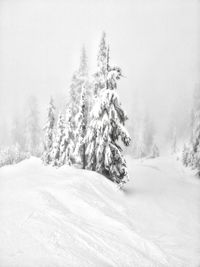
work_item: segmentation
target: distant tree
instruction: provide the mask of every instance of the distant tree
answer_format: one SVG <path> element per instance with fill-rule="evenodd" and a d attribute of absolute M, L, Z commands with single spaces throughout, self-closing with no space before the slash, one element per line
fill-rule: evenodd
<path fill-rule="evenodd" d="M 120 68 L 115 67 L 111 68 L 109 64 L 109 49 L 107 48 L 105 76 L 105 82 L 104 87 L 100 89 L 94 105 L 87 133 L 85 139 L 88 145 L 87 146 L 86 153 L 88 160 L 87 168 L 103 174 L 116 183 L 122 185 L 128 181 L 128 173 L 125 159 L 122 154 L 122 150 L 118 143 L 119 139 L 127 146 L 129 145 L 130 141 L 129 135 L 124 126 L 127 117 L 121 106 L 118 95 L 116 91 L 117 87 L 117 82 L 122 76 Z"/>
<path fill-rule="evenodd" d="M 74 72 L 72 79 L 72 82 L 70 88 L 70 105 L 72 120 L 72 126 L 74 130 L 76 129 L 75 118 L 79 111 L 79 107 L 81 99 L 81 93 L 83 85 L 84 85 L 87 83 L 88 79 L 88 70 L 87 59 L 86 55 L 85 48 L 83 47 L 80 60 L 80 65 L 78 70 Z"/>
<path fill-rule="evenodd" d="M 51 156 L 51 152 L 53 147 L 53 137 L 54 133 L 55 117 L 55 108 L 53 98 L 51 98 L 49 103 L 48 110 L 47 120 L 46 124 L 44 128 L 45 132 L 44 143 L 44 151 L 42 157 L 44 164 L 50 164 L 52 160 Z"/>
<path fill-rule="evenodd" d="M 184 144 L 182 155 L 182 160 L 183 164 L 187 167 L 188 166 L 192 166 L 192 159 L 191 155 L 192 156 L 191 152 L 191 148 L 188 144 Z"/>
<path fill-rule="evenodd" d="M 152 152 L 152 149 L 155 132 L 153 123 L 150 117 L 146 111 L 142 109 L 143 110 L 137 111 L 139 113 L 137 117 L 137 121 L 135 123 L 135 150 L 134 152 L 137 158 L 141 158 L 143 157 L 150 156 Z"/>
<path fill-rule="evenodd" d="M 152 151 L 151 156 L 153 158 L 159 157 L 160 154 L 158 146 L 154 143 L 152 147 Z"/>
<path fill-rule="evenodd" d="M 192 126 L 193 124 L 191 143 L 192 141 L 192 148 L 191 157 L 193 158 L 192 163 L 192 165 L 200 171 L 200 86 L 198 86 L 195 91 L 194 95 L 193 110 L 193 121 Z"/>
<path fill-rule="evenodd" d="M 145 123 L 146 127 L 145 136 L 145 140 L 147 152 L 147 154 L 150 154 L 153 146 L 155 145 L 156 146 L 154 143 L 155 130 L 154 125 L 152 120 L 148 114 L 147 112 L 146 116 L 145 121 L 146 119 Z"/>
<path fill-rule="evenodd" d="M 61 141 L 60 144 L 59 164 L 61 166 L 65 164 L 70 165 L 71 165 L 73 161 L 73 157 L 74 145 L 72 137 L 73 135 L 71 127 L 71 111 L 69 107 L 67 107 L 66 110 L 64 125 L 63 124 L 64 128 Z"/>
<path fill-rule="evenodd" d="M 87 168 L 86 167 L 86 139 L 85 141 L 87 122 L 87 114 L 88 116 L 86 109 L 85 88 L 83 85 L 82 89 L 80 105 L 79 111 L 76 118 L 77 127 L 76 132 L 76 141 L 77 139 L 76 148 L 76 155 L 80 155 L 80 159 L 82 164 L 83 169 Z"/>
<path fill-rule="evenodd" d="M 171 150 L 172 154 L 176 154 L 177 152 L 177 138 L 176 127 L 174 127 L 172 134 L 172 143 Z"/>
<path fill-rule="evenodd" d="M 0 150 L 0 167 L 4 166 L 5 165 L 15 164 L 27 158 L 29 158 L 30 154 L 23 151 L 22 151 L 18 144 L 17 144 L 13 146 L 5 147 L 5 148 Z"/>
<path fill-rule="evenodd" d="M 145 140 L 145 133 L 144 124 L 141 123 L 139 128 L 137 130 L 137 139 L 135 140 L 136 144 L 135 149 L 136 157 L 139 158 L 145 157 L 147 155 L 146 151 Z"/>
<path fill-rule="evenodd" d="M 39 156 L 41 152 L 41 129 L 39 123 L 39 114 L 37 98 L 35 96 L 31 96 L 29 99 L 28 104 L 28 113 L 26 121 L 26 147 L 27 151 L 29 151 L 31 155 L 35 156 Z"/>
<path fill-rule="evenodd" d="M 193 168 L 198 170 L 198 174 L 200 175 L 200 86 L 199 86 L 195 88 L 194 94 L 193 105 L 191 119 L 191 128 L 192 128 L 190 140 L 189 144 L 184 146 L 182 154 L 182 161 L 185 166 L 189 166 Z"/>
<path fill-rule="evenodd" d="M 52 165 L 54 166 L 58 166 L 58 167 L 62 165 L 60 158 L 61 156 L 61 144 L 63 140 L 64 136 L 64 117 L 62 113 L 60 113 L 58 117 L 57 125 L 55 131 L 53 146 L 51 154 L 52 161 Z"/>
<path fill-rule="evenodd" d="M 22 117 L 22 115 L 19 115 L 17 112 L 17 115 L 16 113 L 12 122 L 11 133 L 11 140 L 13 145 L 14 143 L 14 146 L 17 146 L 21 151 L 25 151 L 26 147 L 26 138 L 24 128 L 25 130 L 25 118 Z"/>
<path fill-rule="evenodd" d="M 71 120 L 71 128 L 74 133 L 78 132 L 77 131 L 77 124 L 76 119 L 77 121 L 77 116 L 79 116 L 81 101 L 82 93 L 82 89 L 84 86 L 85 94 L 84 99 L 85 107 L 85 111 L 87 120 L 92 106 L 93 101 L 93 97 L 91 85 L 88 74 L 88 66 L 86 52 L 84 46 L 81 53 L 80 64 L 79 69 L 73 74 L 72 81 L 70 88 L 70 103 L 71 117 L 70 122 Z M 71 137 L 73 140 L 74 145 L 78 142 L 76 133 Z"/>

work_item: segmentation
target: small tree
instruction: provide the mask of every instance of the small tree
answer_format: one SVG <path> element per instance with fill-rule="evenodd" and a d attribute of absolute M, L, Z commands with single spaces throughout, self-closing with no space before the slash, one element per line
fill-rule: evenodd
<path fill-rule="evenodd" d="M 42 159 L 45 165 L 46 164 L 50 164 L 52 160 L 51 156 L 51 152 L 53 147 L 53 139 L 55 120 L 55 107 L 53 102 L 53 98 L 51 98 L 49 104 L 48 109 L 48 113 L 47 120 L 46 124 L 44 128 L 45 132 L 44 143 L 44 150 L 43 154 Z"/>

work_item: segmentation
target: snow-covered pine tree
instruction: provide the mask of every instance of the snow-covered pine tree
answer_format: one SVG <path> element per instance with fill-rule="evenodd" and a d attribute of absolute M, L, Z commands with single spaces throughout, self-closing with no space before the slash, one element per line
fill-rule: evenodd
<path fill-rule="evenodd" d="M 72 130 L 76 131 L 76 125 L 75 118 L 79 111 L 79 108 L 81 97 L 82 86 L 85 85 L 85 87 L 89 87 L 88 78 L 88 71 L 87 58 L 85 50 L 85 48 L 83 47 L 80 60 L 80 64 L 79 68 L 73 75 L 69 93 L 70 93 L 70 104 L 71 114 L 72 122 L 71 120 L 72 126 Z"/>
<path fill-rule="evenodd" d="M 200 86 L 198 86 L 195 91 L 194 95 L 194 99 L 193 116 L 193 120 L 192 139 L 192 150 L 191 154 L 192 162 L 193 167 L 197 168 L 200 172 Z"/>
<path fill-rule="evenodd" d="M 125 159 L 122 154 L 122 150 L 118 143 L 119 139 L 127 146 L 130 144 L 130 137 L 124 126 L 127 117 L 121 106 L 118 95 L 116 91 L 117 87 L 117 82 L 122 76 L 120 67 L 111 68 L 109 64 L 109 49 L 107 49 L 106 61 L 106 88 L 102 88 L 96 98 L 96 102 L 93 109 L 87 133 L 85 138 L 87 145 L 86 153 L 88 160 L 87 168 L 103 174 L 113 181 L 121 186 L 128 181 L 128 173 Z"/>
<path fill-rule="evenodd" d="M 52 160 L 51 156 L 51 152 L 53 145 L 53 139 L 55 120 L 55 108 L 53 99 L 51 96 L 49 104 L 48 109 L 47 121 L 45 126 L 44 128 L 45 132 L 44 141 L 44 151 L 42 157 L 43 163 L 46 164 L 50 164 Z"/>
<path fill-rule="evenodd" d="M 107 71 L 108 67 L 107 65 L 108 61 L 107 57 L 108 55 L 107 51 L 106 36 L 105 32 L 103 32 L 99 47 L 99 49 L 97 59 L 97 71 L 94 75 L 94 96 L 98 96 L 99 93 L 101 89 L 105 89 L 107 85 L 106 86 L 107 78 Z"/>
<path fill-rule="evenodd" d="M 60 113 L 58 117 L 57 125 L 55 131 L 53 146 L 51 154 L 52 161 L 52 165 L 55 166 L 61 166 L 62 164 L 61 160 L 60 162 L 61 148 L 61 144 L 64 137 L 64 117 L 62 113 Z"/>
<path fill-rule="evenodd" d="M 81 103 L 81 95 L 82 89 L 84 86 L 85 94 L 84 98 L 85 108 L 85 117 L 88 119 L 91 108 L 93 104 L 93 97 L 92 90 L 91 81 L 89 81 L 88 72 L 88 68 L 86 52 L 84 47 L 83 47 L 81 55 L 80 64 L 78 71 L 75 72 L 72 78 L 72 83 L 70 89 L 70 99 L 71 119 L 70 117 L 71 130 L 72 134 L 71 137 L 74 149 L 78 146 L 75 145 L 79 142 L 79 136 L 75 133 L 77 133 L 77 118 L 79 115 Z M 76 159 L 75 155 L 76 151 L 74 151 L 74 154 L 73 163 L 76 163 Z"/>
<path fill-rule="evenodd" d="M 86 103 L 85 88 L 83 84 L 81 95 L 81 98 L 79 112 L 76 117 L 76 122 L 77 126 L 76 133 L 76 140 L 77 140 L 75 153 L 77 157 L 80 156 L 80 161 L 82 165 L 82 168 L 85 169 L 86 165 L 86 142 L 85 137 L 86 133 L 87 121 L 87 114 L 88 116 L 86 109 Z"/>
<path fill-rule="evenodd" d="M 188 144 L 184 144 L 182 155 L 182 160 L 183 164 L 187 167 L 187 166 L 191 166 L 192 162 L 191 153 L 191 149 L 189 145 Z"/>
<path fill-rule="evenodd" d="M 73 134 L 71 128 L 71 111 L 69 107 L 67 107 L 66 110 L 66 112 L 64 126 L 64 130 L 61 142 L 60 143 L 60 153 L 59 158 L 60 166 L 65 164 L 70 165 L 72 164 L 73 153 L 74 149 L 73 139 L 72 138 Z"/>
<path fill-rule="evenodd" d="M 152 149 L 154 137 L 155 132 L 153 123 L 149 115 L 149 114 L 144 108 L 142 103 L 140 103 L 141 106 L 136 110 L 135 117 L 137 118 L 135 122 L 135 143 L 136 141 L 135 147 L 135 151 L 134 151 L 136 158 L 141 158 L 149 156 L 152 156 Z"/>

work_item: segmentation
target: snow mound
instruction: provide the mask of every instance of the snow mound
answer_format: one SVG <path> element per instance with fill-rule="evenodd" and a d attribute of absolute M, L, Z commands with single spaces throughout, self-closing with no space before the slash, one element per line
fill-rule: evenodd
<path fill-rule="evenodd" d="M 192 183 L 180 178 L 180 167 L 171 159 L 167 161 L 157 160 L 149 160 L 147 163 L 129 160 L 134 173 L 135 179 L 121 192 L 113 183 L 97 173 L 66 166 L 56 169 L 49 166 L 43 166 L 40 160 L 36 158 L 31 158 L 16 165 L 4 167 L 0 169 L 0 262 L 0 267 L 35 267 L 96 266 L 142 267 L 169 266 L 197 266 L 199 252 L 197 239 L 193 238 L 199 229 L 199 222 L 192 220 L 189 228 L 185 229 L 181 236 L 174 230 L 173 225 L 184 228 L 185 221 L 180 221 L 185 212 L 190 212 L 184 205 L 184 197 L 178 187 L 187 185 L 194 195 L 195 190 L 200 188 L 200 183 Z M 177 192 L 182 200 L 178 216 L 169 208 L 177 205 Z M 184 247 L 185 236 L 190 248 L 190 255 L 185 254 L 185 250 L 180 250 L 181 240 Z M 166 195 L 158 192 L 165 187 L 167 188 Z M 193 214 L 197 218 L 195 202 L 192 210 Z M 170 186 L 176 186 L 171 188 L 172 193 L 167 192 Z M 172 236 L 164 230 L 172 231 Z M 193 201 L 200 201 L 194 196 Z M 170 197 L 168 205 L 166 196 Z M 177 177 L 172 177 L 175 172 Z M 173 194 L 175 189 L 175 199 Z"/>

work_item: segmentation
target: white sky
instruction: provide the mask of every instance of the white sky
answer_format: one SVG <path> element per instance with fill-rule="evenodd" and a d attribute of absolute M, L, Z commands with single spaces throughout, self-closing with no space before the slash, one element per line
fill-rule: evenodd
<path fill-rule="evenodd" d="M 126 77 L 120 82 L 119 91 L 123 104 L 128 112 L 130 117 L 134 116 L 132 109 L 136 89 L 158 125 L 162 128 L 169 123 L 169 116 L 175 113 L 178 119 L 183 120 L 190 109 L 191 97 L 194 87 L 199 81 L 199 69 L 200 65 L 199 50 L 200 41 L 199 37 L 200 31 L 199 27 L 200 1 L 194 0 L 134 0 L 68 0 L 64 1 L 56 0 L 47 1 L 27 0 L 0 0 L 0 122 L 5 116 L 8 120 L 16 109 L 24 105 L 25 100 L 28 95 L 35 94 L 38 98 L 42 107 L 42 114 L 45 109 L 51 94 L 60 98 L 66 97 L 72 74 L 79 64 L 80 50 L 84 43 L 88 52 L 89 62 L 91 72 L 95 69 L 97 50 L 102 31 L 106 31 L 111 51 L 111 63 L 121 67 Z"/>

